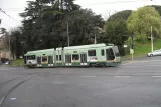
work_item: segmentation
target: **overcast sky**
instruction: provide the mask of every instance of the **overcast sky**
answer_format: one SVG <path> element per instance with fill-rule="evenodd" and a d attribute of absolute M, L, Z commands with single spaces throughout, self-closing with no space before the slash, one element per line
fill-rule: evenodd
<path fill-rule="evenodd" d="M 113 14 L 114 12 L 118 12 L 118 11 L 130 9 L 131 10 L 135 10 L 140 7 L 147 5 L 161 5 L 161 0 L 152 0 L 154 1 L 146 0 L 75 0 L 75 3 L 78 4 L 84 8 L 89 8 L 93 10 L 96 14 L 101 14 L 103 18 L 106 18 L 110 15 L 108 14 Z M 0 19 L 2 19 L 2 25 L 1 23 L 0 27 L 4 27 L 8 29 L 9 30 L 14 27 L 22 25 L 21 24 L 21 17 L 19 17 L 19 13 L 23 12 L 24 8 L 28 5 L 26 5 L 26 1 L 30 1 L 28 0 L 0 0 L 0 8 L 2 8 L 6 13 L 12 17 L 13 18 L 11 18 L 0 11 Z"/>

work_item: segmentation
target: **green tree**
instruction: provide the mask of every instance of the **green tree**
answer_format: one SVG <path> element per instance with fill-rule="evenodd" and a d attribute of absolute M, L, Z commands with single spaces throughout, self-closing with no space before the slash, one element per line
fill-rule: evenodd
<path fill-rule="evenodd" d="M 146 40 L 144 39 L 148 36 L 146 34 L 150 32 L 151 26 L 153 26 L 153 31 L 160 36 L 159 33 L 160 35 L 161 27 L 161 22 L 159 13 L 154 9 L 156 8 L 150 7 L 143 7 L 139 8 L 137 11 L 133 11 L 131 15 L 129 17 L 127 21 L 127 24 L 129 32 L 134 32 L 136 38 L 140 40 Z"/>
<path fill-rule="evenodd" d="M 157 5 L 153 5 L 150 7 L 153 7 L 157 10 L 161 17 L 161 6 Z"/>
<path fill-rule="evenodd" d="M 21 22 L 23 23 L 22 30 L 22 37 L 25 42 L 25 52 L 31 50 L 43 49 L 50 48 L 55 48 L 60 46 L 65 47 L 63 46 L 67 46 L 67 22 L 68 22 L 70 41 L 70 45 L 76 45 L 89 44 L 94 42 L 94 35 L 97 34 L 99 39 L 101 34 L 100 34 L 98 30 L 96 32 L 95 27 L 103 28 L 104 22 L 103 18 L 99 15 L 97 15 L 90 10 L 86 9 L 82 9 L 77 5 L 73 3 L 73 0 L 44 0 L 37 0 L 35 1 L 29 1 L 24 13 L 22 13 L 19 15 L 25 19 Z"/>
<path fill-rule="evenodd" d="M 119 49 L 121 53 L 121 55 L 122 55 L 126 54 L 123 52 L 125 52 L 123 48 L 123 46 L 125 42 L 128 38 L 127 26 L 126 22 L 128 18 L 131 13 L 131 10 L 124 10 L 126 11 L 122 11 L 117 13 L 113 15 L 107 20 L 104 28 L 105 32 L 104 42 L 108 43 L 112 43 L 120 47 L 119 48 Z"/>
<path fill-rule="evenodd" d="M 71 45 L 81 45 L 90 44 L 94 43 L 95 35 L 97 35 L 98 42 L 102 42 L 100 41 L 99 40 L 101 35 L 99 30 L 96 30 L 96 28 L 103 28 L 104 24 L 104 22 L 103 18 L 99 15 L 94 15 L 96 14 L 91 11 L 92 10 L 84 9 L 78 9 L 80 10 L 73 11 L 70 15 L 69 17 L 68 15 L 69 27 L 69 32 Z"/>
<path fill-rule="evenodd" d="M 117 21 L 121 19 L 123 20 L 127 20 L 130 15 L 131 15 L 132 11 L 133 10 L 123 10 L 125 11 L 121 11 L 116 13 L 109 17 L 108 21 Z"/>
<path fill-rule="evenodd" d="M 12 30 L 9 34 L 10 38 L 10 47 L 13 58 L 17 57 L 16 58 L 16 59 L 23 55 L 23 50 L 22 37 L 22 33 L 20 29 L 14 29 L 16 30 Z"/>

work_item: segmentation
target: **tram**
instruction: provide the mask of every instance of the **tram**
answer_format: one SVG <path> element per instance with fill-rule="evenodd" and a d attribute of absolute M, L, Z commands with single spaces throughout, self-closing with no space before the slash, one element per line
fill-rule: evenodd
<path fill-rule="evenodd" d="M 54 48 L 50 49 L 48 49 L 32 51 L 27 52 L 24 56 L 24 66 L 27 67 L 72 67 L 89 66 L 97 66 L 104 67 L 113 66 L 117 66 L 121 63 L 121 59 L 119 53 L 118 47 L 113 44 L 108 44 L 103 43 L 99 44 L 95 44 L 78 46 L 63 47 L 65 48 L 60 47 L 55 49 Z"/>

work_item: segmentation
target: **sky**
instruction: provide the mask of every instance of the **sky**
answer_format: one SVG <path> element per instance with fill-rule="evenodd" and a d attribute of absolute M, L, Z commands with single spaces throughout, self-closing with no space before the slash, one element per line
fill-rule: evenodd
<path fill-rule="evenodd" d="M 106 19 L 111 15 L 119 11 L 126 10 L 135 10 L 140 7 L 148 5 L 161 5 L 161 0 L 152 0 L 154 1 L 148 0 L 75 0 L 75 4 L 77 4 L 81 6 L 83 8 L 87 8 L 91 9 L 97 14 L 103 15 L 101 16 L 105 19 Z M 9 16 L 5 15 L 4 13 L 0 12 L 0 19 L 2 19 L 2 23 L 1 23 L 0 27 L 4 27 L 8 30 L 10 30 L 16 27 L 21 26 L 21 22 L 22 18 L 19 15 L 19 13 L 23 12 L 24 9 L 27 5 L 26 1 L 30 1 L 28 0 L 0 0 L 0 8 L 4 10 Z"/>

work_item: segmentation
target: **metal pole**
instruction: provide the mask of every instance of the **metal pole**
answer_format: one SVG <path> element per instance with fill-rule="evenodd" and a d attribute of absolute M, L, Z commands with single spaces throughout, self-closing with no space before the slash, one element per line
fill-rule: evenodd
<path fill-rule="evenodd" d="M 96 35 L 95 33 L 95 44 L 97 44 L 97 40 Z"/>
<path fill-rule="evenodd" d="M 132 64 L 134 60 L 133 47 L 133 37 L 132 35 L 131 42 L 131 50 L 132 60 Z"/>
<path fill-rule="evenodd" d="M 153 29 L 151 25 L 151 50 L 153 53 L 153 38 L 152 29 Z"/>
<path fill-rule="evenodd" d="M 69 46 L 69 39 L 68 28 L 68 20 L 67 23 L 67 36 L 68 48 Z"/>
<path fill-rule="evenodd" d="M 134 60 L 134 56 L 132 52 L 132 63 Z"/>
<path fill-rule="evenodd" d="M 10 50 L 11 52 L 10 45 L 10 35 L 8 35 L 9 37 L 9 62 L 11 59 L 10 55 L 11 57 L 11 53 Z"/>
<path fill-rule="evenodd" d="M 133 44 L 134 33 L 132 33 L 131 40 L 131 49 L 132 53 L 131 51 L 132 57 L 132 64 L 134 60 L 134 42 Z"/>

